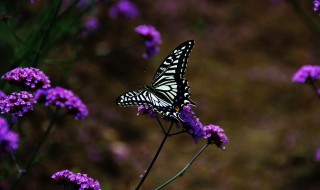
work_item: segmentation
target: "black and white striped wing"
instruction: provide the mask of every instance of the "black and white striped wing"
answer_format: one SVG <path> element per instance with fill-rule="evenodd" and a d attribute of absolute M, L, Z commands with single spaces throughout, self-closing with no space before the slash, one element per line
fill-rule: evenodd
<path fill-rule="evenodd" d="M 180 79 L 184 78 L 184 76 L 187 65 L 188 58 L 191 51 L 194 45 L 194 41 L 192 39 L 181 44 L 172 51 L 165 59 L 159 67 L 156 72 L 156 73 L 153 78 L 152 83 L 154 85 L 156 85 L 158 80 L 162 78 L 164 76 L 173 76 Z"/>
<path fill-rule="evenodd" d="M 154 94 L 150 92 L 146 89 L 139 89 L 141 90 L 131 91 L 127 92 L 118 97 L 118 98 L 116 101 L 119 106 L 123 106 L 142 105 L 148 105 L 158 111 L 156 108 L 161 107 L 170 107 L 171 105 L 170 103 L 160 98 Z"/>
<path fill-rule="evenodd" d="M 194 102 L 189 99 L 190 95 L 188 81 L 184 77 L 185 72 L 189 55 L 194 45 L 194 41 L 190 40 L 183 43 L 173 50 L 167 57 L 160 66 L 157 71 L 152 81 L 151 85 L 157 92 L 158 96 L 162 97 L 164 96 L 167 101 L 171 103 L 174 110 L 163 110 L 166 111 L 170 111 L 171 113 L 175 110 L 177 111 L 185 105 L 190 104 L 194 105 Z"/>

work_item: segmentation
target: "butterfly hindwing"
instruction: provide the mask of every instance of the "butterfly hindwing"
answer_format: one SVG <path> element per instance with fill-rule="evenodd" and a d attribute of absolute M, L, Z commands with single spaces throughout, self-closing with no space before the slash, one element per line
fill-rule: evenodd
<path fill-rule="evenodd" d="M 150 85 L 146 85 L 144 89 L 134 91 L 130 91 L 120 96 L 117 100 L 118 106 L 144 105 L 148 105 L 161 114 L 170 117 L 177 119 L 179 118 L 179 112 L 184 105 L 190 104 L 195 105 L 194 102 L 189 99 L 190 95 L 188 81 L 184 77 L 185 72 L 187 65 L 188 57 L 194 45 L 194 41 L 190 40 L 183 43 L 173 50 L 162 63 L 159 67 Z"/>
<path fill-rule="evenodd" d="M 117 102 L 119 106 L 123 106 L 142 105 L 148 105 L 154 108 L 160 108 L 169 107 L 172 105 L 171 104 L 160 98 L 156 95 L 152 93 L 145 89 L 139 89 L 141 90 L 131 91 L 127 92 L 120 96 L 118 98 L 116 102 Z M 157 110 L 157 109 L 155 110 L 160 111 L 163 109 Z"/>

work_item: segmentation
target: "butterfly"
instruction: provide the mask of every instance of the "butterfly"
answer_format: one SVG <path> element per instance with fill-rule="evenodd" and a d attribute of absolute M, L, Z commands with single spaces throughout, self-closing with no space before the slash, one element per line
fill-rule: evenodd
<path fill-rule="evenodd" d="M 181 44 L 172 51 L 165 59 L 159 67 L 156 72 L 150 85 L 146 85 L 142 88 L 137 90 L 127 92 L 118 97 L 116 101 L 119 106 L 145 105 L 149 106 L 153 109 L 159 113 L 164 116 L 173 118 L 177 120 L 181 120 L 179 116 L 179 111 L 186 105 L 196 105 L 193 101 L 189 99 L 190 95 L 188 81 L 184 77 L 185 72 L 189 55 L 194 45 L 194 41 L 192 39 Z"/>

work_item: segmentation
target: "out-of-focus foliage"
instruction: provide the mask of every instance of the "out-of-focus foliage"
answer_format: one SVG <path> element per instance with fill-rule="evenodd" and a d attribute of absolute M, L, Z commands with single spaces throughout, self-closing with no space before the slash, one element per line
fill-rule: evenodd
<path fill-rule="evenodd" d="M 87 173 L 100 182 L 102 189 L 133 189 L 139 181 L 139 175 L 145 170 L 162 138 L 162 133 L 155 120 L 142 116 L 136 117 L 136 108 L 119 108 L 115 103 L 117 96 L 128 90 L 136 89 L 150 82 L 156 69 L 171 50 L 183 41 L 194 39 L 196 44 L 190 56 L 186 76 L 191 88 L 192 99 L 198 105 L 193 109 L 204 124 L 214 123 L 222 127 L 230 140 L 225 152 L 213 146 L 205 151 L 183 177 L 166 188 L 171 190 L 199 189 L 203 190 L 216 189 L 320 189 L 320 163 L 315 160 L 315 154 L 320 145 L 320 116 L 320 103 L 312 90 L 305 85 L 301 85 L 291 82 L 291 77 L 297 69 L 306 64 L 319 64 L 320 53 L 320 18 L 313 10 L 313 1 L 275 0 L 258 1 L 186 0 L 147 0 L 133 1 L 139 10 L 139 16 L 133 20 L 125 17 L 111 18 L 107 11 L 117 2 L 109 1 L 100 1 L 85 10 L 73 8 L 68 11 L 68 6 L 57 1 L 38 0 L 34 5 L 28 2 L 5 0 L 0 2 L 0 40 L 1 74 L 16 66 L 36 66 L 42 68 L 50 78 L 53 84 L 72 89 L 88 107 L 89 115 L 83 122 L 75 121 L 71 118 L 59 120 L 42 150 L 39 158 L 29 173 L 22 181 L 19 187 L 25 189 L 60 189 L 50 178 L 53 173 L 65 169 Z M 144 185 L 143 189 L 153 189 L 180 171 L 205 142 L 195 143 L 189 135 L 170 138 L 160 156 L 158 161 Z M 36 107 L 34 112 L 17 124 L 20 136 L 20 148 L 16 155 L 21 163 L 25 163 L 48 123 L 46 112 Z M 147 61 L 142 57 L 144 46 L 134 28 L 143 24 L 155 26 L 162 36 L 162 43 L 159 54 Z M 93 15 L 100 23 L 99 28 L 88 32 L 84 25 Z M 0 187 L 7 188 L 11 181 L 6 179 L 0 179 Z M 1 84 L 5 92 L 13 91 L 7 85 Z M 58 15 L 53 22 L 49 20 L 53 15 Z M 2 165 L 0 171 L 9 166 Z M 60 7 L 58 13 L 56 7 Z"/>

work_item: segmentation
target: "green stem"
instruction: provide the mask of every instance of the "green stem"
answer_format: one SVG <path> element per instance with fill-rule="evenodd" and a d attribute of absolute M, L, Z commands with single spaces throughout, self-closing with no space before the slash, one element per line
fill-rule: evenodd
<path fill-rule="evenodd" d="M 32 47 L 30 46 L 19 37 L 14 31 L 10 25 L 8 21 L 4 21 L 4 22 L 6 25 L 8 30 L 18 42 L 27 48 L 35 52 L 36 53 L 40 53 Z"/>
<path fill-rule="evenodd" d="M 59 12 L 61 4 L 61 0 L 58 0 L 58 2 L 54 10 L 53 14 L 52 19 L 49 24 L 48 28 L 46 29 L 44 34 L 39 45 L 37 53 L 36 53 L 34 58 L 33 61 L 33 67 L 36 67 L 37 65 L 38 59 L 39 61 L 40 55 L 41 53 L 38 52 L 42 52 L 42 49 L 46 41 L 50 34 L 52 28 L 55 22 Z"/>
<path fill-rule="evenodd" d="M 18 172 L 22 171 L 21 170 L 15 156 L 13 152 L 10 152 L 11 159 L 12 159 Z"/>
<path fill-rule="evenodd" d="M 157 190 L 161 189 L 175 180 L 179 177 L 183 177 L 182 176 L 186 171 L 192 164 L 201 153 L 207 148 L 209 144 L 208 143 L 192 158 L 191 160 L 181 171 L 169 180 L 160 186 L 155 189 Z"/>
<path fill-rule="evenodd" d="M 54 125 L 55 118 L 57 117 L 59 110 L 59 108 L 56 108 L 56 110 L 44 134 L 37 145 L 32 154 L 32 155 L 28 161 L 22 173 L 19 173 L 19 174 L 17 178 L 13 184 L 11 188 L 11 190 L 14 190 L 20 182 L 23 177 L 29 172 L 30 168 L 34 162 L 36 157 L 38 154 L 40 149 L 50 133 Z"/>
<path fill-rule="evenodd" d="M 172 128 L 174 122 L 172 122 L 169 128 L 166 132 L 164 137 L 155 155 L 152 161 L 146 171 L 139 183 L 135 189 L 135 190 L 139 190 L 142 185 L 147 177 L 154 164 L 158 157 L 158 156 L 162 149 L 164 144 L 166 141 L 169 135 L 170 131 Z M 160 124 L 162 127 L 161 123 Z"/>

